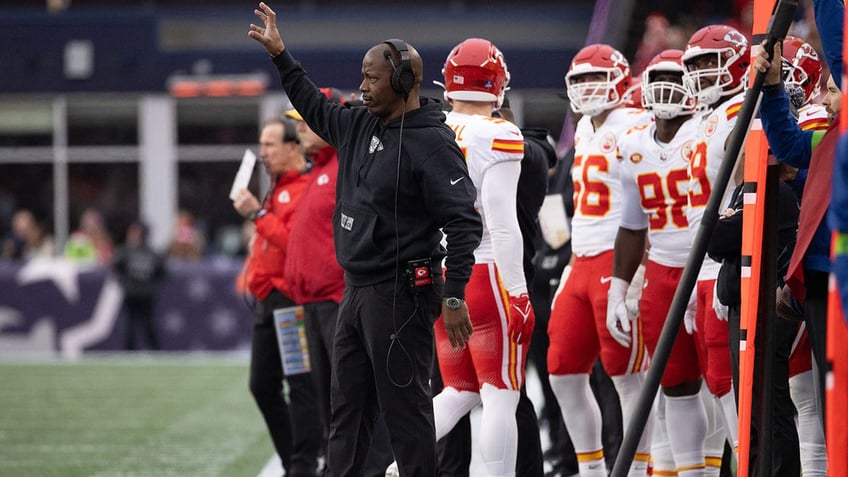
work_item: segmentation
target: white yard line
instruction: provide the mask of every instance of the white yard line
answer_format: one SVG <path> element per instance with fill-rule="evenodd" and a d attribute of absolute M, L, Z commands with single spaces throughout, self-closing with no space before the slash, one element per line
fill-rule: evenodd
<path fill-rule="evenodd" d="M 260 472 L 257 477 L 279 477 L 282 466 L 279 456 L 275 453 L 268 461 L 265 465 Z"/>

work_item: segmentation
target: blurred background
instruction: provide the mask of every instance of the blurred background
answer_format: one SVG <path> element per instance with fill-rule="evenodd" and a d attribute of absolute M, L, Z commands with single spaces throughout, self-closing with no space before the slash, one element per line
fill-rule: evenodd
<path fill-rule="evenodd" d="M 151 246 L 167 255 L 169 271 L 155 312 L 163 349 L 240 349 L 249 345 L 249 312 L 237 280 L 251 231 L 233 209 L 228 193 L 245 148 L 255 148 L 261 121 L 286 109 L 288 102 L 267 54 L 246 35 L 256 3 L 244 0 L 3 0 L 0 10 L 0 318 L 0 350 L 53 350 L 68 354 L 122 348 L 116 319 L 121 300 L 108 288 L 109 265 L 132 223 L 144 222 Z M 588 42 L 607 42 L 624 52 L 637 75 L 655 53 L 669 47 L 682 48 L 691 32 L 709 23 L 728 23 L 750 33 L 750 0 L 597 0 L 443 0 L 393 1 L 291 0 L 272 4 L 287 45 L 319 85 L 357 91 L 362 54 L 372 45 L 392 36 L 402 38 L 420 50 L 425 64 L 424 96 L 442 97 L 432 80 L 440 80 L 443 61 L 454 44 L 473 36 L 489 38 L 504 52 L 511 73 L 510 98 L 519 126 L 548 128 L 564 156 L 569 152 L 571 131 L 563 80 L 572 56 Z M 804 0 L 798 14 L 795 33 L 818 45 L 806 19 L 813 8 Z M 268 181 L 255 172 L 251 188 L 259 192 Z"/>

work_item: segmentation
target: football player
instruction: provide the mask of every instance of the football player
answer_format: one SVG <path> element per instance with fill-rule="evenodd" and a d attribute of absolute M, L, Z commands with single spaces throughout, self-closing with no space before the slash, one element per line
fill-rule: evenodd
<path fill-rule="evenodd" d="M 572 222 L 572 260 L 563 272 L 560 287 L 554 299 L 548 329 L 550 344 L 548 352 L 548 368 L 551 383 L 577 454 L 580 476 L 607 476 L 601 437 L 602 424 L 599 406 L 590 388 L 589 377 L 593 365 L 599 357 L 607 373 L 612 379 L 620 398 L 624 425 L 629 421 L 642 387 L 647 360 L 638 318 L 634 318 L 631 340 L 623 347 L 608 331 L 606 325 L 607 295 L 612 279 L 613 246 L 621 215 L 622 193 L 619 175 L 618 141 L 626 131 L 651 119 L 643 110 L 625 107 L 631 79 L 629 63 L 621 52 L 605 44 L 592 44 L 575 54 L 565 78 L 567 92 L 573 111 L 581 116 L 575 134 L 575 151 L 572 175 L 574 186 L 574 216 Z M 631 475 L 646 475 L 649 458 L 649 443 L 646 432 L 638 449 Z"/>
<path fill-rule="evenodd" d="M 465 348 L 452 348 L 441 321 L 435 324 L 437 352 L 444 388 L 433 400 L 437 440 L 447 434 L 461 417 L 482 401 L 481 430 L 479 448 L 489 476 L 514 476 L 516 471 L 518 433 L 515 415 L 525 371 L 525 360 L 535 320 L 524 276 L 522 238 L 517 216 L 516 197 L 525 141 L 518 127 L 509 121 L 492 116 L 492 111 L 501 107 L 509 80 L 509 74 L 503 53 L 486 39 L 470 38 L 457 45 L 449 54 L 444 66 L 445 95 L 453 109 L 447 116 L 447 124 L 454 130 L 457 142 L 465 156 L 470 177 L 477 190 L 476 207 L 484 222 L 483 238 L 475 253 L 475 263 L 466 293 L 466 298 L 474 331 Z"/>
<path fill-rule="evenodd" d="M 663 386 L 667 401 L 666 411 L 668 420 L 691 422 L 691 428 L 684 430 L 677 426 L 669 427 L 669 435 L 676 461 L 680 456 L 692 456 L 691 465 L 695 465 L 699 452 L 705 457 L 705 475 L 718 475 L 725 436 L 735 450 L 738 445 L 737 414 L 732 382 L 727 317 L 717 315 L 713 307 L 714 288 L 720 264 L 705 257 L 684 318 L 685 330 L 695 338 L 696 351 L 690 354 L 690 366 Z M 750 54 L 747 38 L 734 28 L 724 25 L 710 25 L 695 32 L 688 41 L 683 56 L 685 70 L 684 81 L 705 111 L 698 119 L 697 137 L 692 149 L 688 169 L 690 177 L 687 216 L 692 237 L 697 233 L 716 178 L 725 156 L 726 142 L 733 128 L 744 98 Z M 703 403 L 700 397 L 701 374 L 714 401 Z M 729 184 L 722 192 L 722 203 L 726 203 L 735 184 Z M 677 462 L 678 468 L 689 465 L 690 458 Z M 680 476 L 703 475 L 697 472 L 691 474 L 678 472 Z M 724 433 L 717 427 L 717 421 L 722 424 Z M 716 414 L 722 419 L 707 418 Z"/>
<path fill-rule="evenodd" d="M 691 247 L 691 238 L 685 211 L 688 200 L 688 161 L 695 135 L 696 123 L 692 118 L 695 111 L 696 99 L 683 84 L 682 50 L 665 50 L 652 59 L 642 75 L 642 106 L 654 116 L 654 122 L 631 129 L 620 141 L 619 148 L 622 159 L 621 174 L 623 209 L 615 243 L 613 274 L 608 296 L 607 323 L 610 334 L 624 346 L 631 343 L 631 316 L 626 307 L 626 292 L 641 260 L 647 241 L 651 243 L 645 268 L 644 289 L 638 306 L 648 351 L 652 354 L 655 348 Z M 657 401 L 652 449 L 654 475 L 675 475 L 678 470 L 671 455 L 665 422 L 664 399 Z M 689 365 L 687 354 L 694 354 L 693 337 L 681 330 L 676 339 L 665 373 L 669 378 L 679 373 L 678 367 Z"/>

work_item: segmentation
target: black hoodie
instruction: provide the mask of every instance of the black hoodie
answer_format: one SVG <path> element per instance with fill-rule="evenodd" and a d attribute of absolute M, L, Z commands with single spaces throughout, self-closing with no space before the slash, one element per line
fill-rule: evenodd
<path fill-rule="evenodd" d="M 344 270 L 346 283 L 355 286 L 365 286 L 392 279 L 401 272 L 408 260 L 430 257 L 435 268 L 446 255 L 445 295 L 462 298 L 474 261 L 473 253 L 482 237 L 482 221 L 474 206 L 476 191 L 470 179 L 465 162 L 438 102 L 421 97 L 421 106 L 386 124 L 362 107 L 349 108 L 332 102 L 308 79 L 305 69 L 285 50 L 273 60 L 279 71 L 283 86 L 292 104 L 312 130 L 338 151 L 339 167 L 333 228 L 337 259 Z M 440 245 L 442 228 L 446 236 L 447 251 Z"/>

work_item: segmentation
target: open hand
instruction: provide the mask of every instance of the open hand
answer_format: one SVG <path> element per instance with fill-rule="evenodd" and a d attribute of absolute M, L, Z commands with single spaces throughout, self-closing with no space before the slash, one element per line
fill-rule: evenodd
<path fill-rule="evenodd" d="M 272 57 L 276 57 L 286 49 L 276 24 L 276 14 L 265 2 L 259 2 L 259 9 L 255 9 L 254 14 L 264 23 L 264 28 L 254 24 L 250 24 L 250 29 L 248 36 L 262 44 L 265 49 Z"/>

